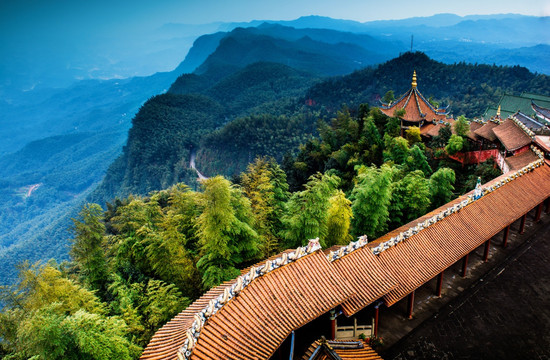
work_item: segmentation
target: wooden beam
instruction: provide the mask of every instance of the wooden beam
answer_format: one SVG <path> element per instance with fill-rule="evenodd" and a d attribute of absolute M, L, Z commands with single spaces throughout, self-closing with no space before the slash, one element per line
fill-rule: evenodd
<path fill-rule="evenodd" d="M 466 277 L 467 269 L 469 254 L 466 254 L 463 259 L 463 263 L 461 276 L 464 277 Z"/>
<path fill-rule="evenodd" d="M 524 214 L 521 218 L 520 228 L 519 230 L 519 234 L 524 234 L 525 225 L 527 214 Z"/>
<path fill-rule="evenodd" d="M 507 244 L 509 235 L 510 225 L 509 225 L 505 228 L 504 233 L 502 247 L 505 248 L 507 247 Z"/>
<path fill-rule="evenodd" d="M 490 243 L 491 239 L 488 239 L 485 243 L 484 253 L 483 257 L 483 261 L 486 262 L 488 261 L 489 250 L 490 248 Z"/>
<path fill-rule="evenodd" d="M 408 319 L 412 319 L 413 317 L 414 301 L 415 291 L 414 291 L 410 293 L 408 297 L 408 312 L 407 317 Z"/>
<path fill-rule="evenodd" d="M 380 304 L 376 304 L 378 305 L 375 305 L 375 309 L 374 324 L 374 337 L 378 337 L 379 318 L 379 308 Z"/>
<path fill-rule="evenodd" d="M 441 297 L 442 291 L 442 285 L 443 281 L 444 271 L 442 271 L 442 272 L 438 274 L 437 283 L 437 288 L 436 293 L 438 297 Z"/>
<path fill-rule="evenodd" d="M 336 340 L 336 329 L 337 325 L 336 318 L 336 312 L 335 310 L 331 310 L 330 313 L 330 318 L 331 336 L 331 340 Z"/>
<path fill-rule="evenodd" d="M 541 215 L 543 206 L 543 202 L 542 202 L 537 206 L 535 218 L 534 220 L 535 222 L 539 222 L 541 218 Z"/>

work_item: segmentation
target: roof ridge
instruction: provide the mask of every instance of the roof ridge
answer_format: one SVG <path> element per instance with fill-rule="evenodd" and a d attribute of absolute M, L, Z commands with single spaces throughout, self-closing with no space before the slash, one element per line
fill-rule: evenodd
<path fill-rule="evenodd" d="M 308 245 L 302 247 L 298 247 L 296 250 L 289 253 L 284 253 L 279 257 L 273 260 L 267 259 L 264 265 L 254 266 L 250 267 L 248 272 L 237 277 L 235 282 L 232 285 L 225 288 L 222 294 L 213 299 L 201 310 L 195 313 L 193 322 L 186 332 L 186 338 L 181 348 L 177 352 L 178 360 L 188 360 L 191 356 L 194 347 L 199 339 L 201 331 L 207 320 L 215 314 L 232 299 L 236 297 L 245 288 L 249 285 L 257 278 L 267 274 L 274 270 L 296 261 L 305 256 L 313 253 L 321 249 L 319 238 L 315 239 L 310 239 Z"/>
<path fill-rule="evenodd" d="M 367 235 L 363 235 L 358 238 L 358 240 L 354 242 L 353 241 L 346 245 L 341 246 L 339 250 L 335 251 L 330 251 L 327 255 L 327 259 L 332 262 L 341 258 L 353 252 L 358 249 L 363 247 L 368 244 L 368 240 Z"/>
<path fill-rule="evenodd" d="M 534 140 L 536 134 L 529 129 L 528 129 L 526 125 L 515 117 L 514 115 L 510 115 L 509 118 L 509 119 L 513 120 L 513 121 L 525 134 L 531 138 L 531 140 Z"/>
<path fill-rule="evenodd" d="M 476 189 L 473 190 L 473 194 L 467 195 L 465 199 L 418 224 L 381 243 L 372 249 L 373 255 L 378 255 L 384 251 L 413 236 L 432 225 L 457 212 L 482 197 L 489 194 L 508 183 L 525 174 L 534 170 L 544 164 L 544 157 L 543 153 L 532 145 L 531 144 L 531 149 L 539 158 L 539 159 L 527 165 L 521 169 L 507 176 L 503 179 L 495 184 L 481 189 L 481 184 L 476 185 Z"/>

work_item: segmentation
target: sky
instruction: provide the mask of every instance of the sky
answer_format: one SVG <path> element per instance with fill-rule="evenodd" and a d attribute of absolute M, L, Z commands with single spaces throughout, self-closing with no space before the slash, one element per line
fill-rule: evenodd
<path fill-rule="evenodd" d="M 2 0 L 0 4 L 0 26 L 6 30 L 27 32 L 50 31 L 66 31 L 71 28 L 75 28 L 84 35 L 88 32 L 130 29 L 155 26 L 170 22 L 196 24 L 215 22 L 235 22 L 255 20 L 290 20 L 306 15 L 319 15 L 364 22 L 374 20 L 399 19 L 417 16 L 428 16 L 440 13 L 454 13 L 458 15 L 516 13 L 527 15 L 550 16 L 550 0 L 470 0 L 452 1 L 430 0 L 394 0 L 390 2 L 378 0 L 207 0 L 20 0 Z"/>

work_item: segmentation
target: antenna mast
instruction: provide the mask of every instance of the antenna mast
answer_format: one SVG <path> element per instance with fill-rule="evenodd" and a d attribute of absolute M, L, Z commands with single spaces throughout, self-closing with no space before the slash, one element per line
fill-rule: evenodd
<path fill-rule="evenodd" d="M 412 54 L 413 48 L 413 43 L 414 35 L 411 35 L 411 50 L 410 50 Z"/>

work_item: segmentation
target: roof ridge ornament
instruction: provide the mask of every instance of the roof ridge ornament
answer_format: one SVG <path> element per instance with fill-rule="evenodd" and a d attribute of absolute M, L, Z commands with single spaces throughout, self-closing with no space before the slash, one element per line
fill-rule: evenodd
<path fill-rule="evenodd" d="M 481 177 L 478 177 L 476 185 L 474 192 L 474 200 L 477 200 L 483 196 L 483 195 L 481 187 Z"/>
<path fill-rule="evenodd" d="M 417 71 L 413 70 L 413 74 L 412 81 L 411 86 L 412 84 L 412 88 L 416 88 L 417 86 L 417 77 L 416 72 Z"/>

